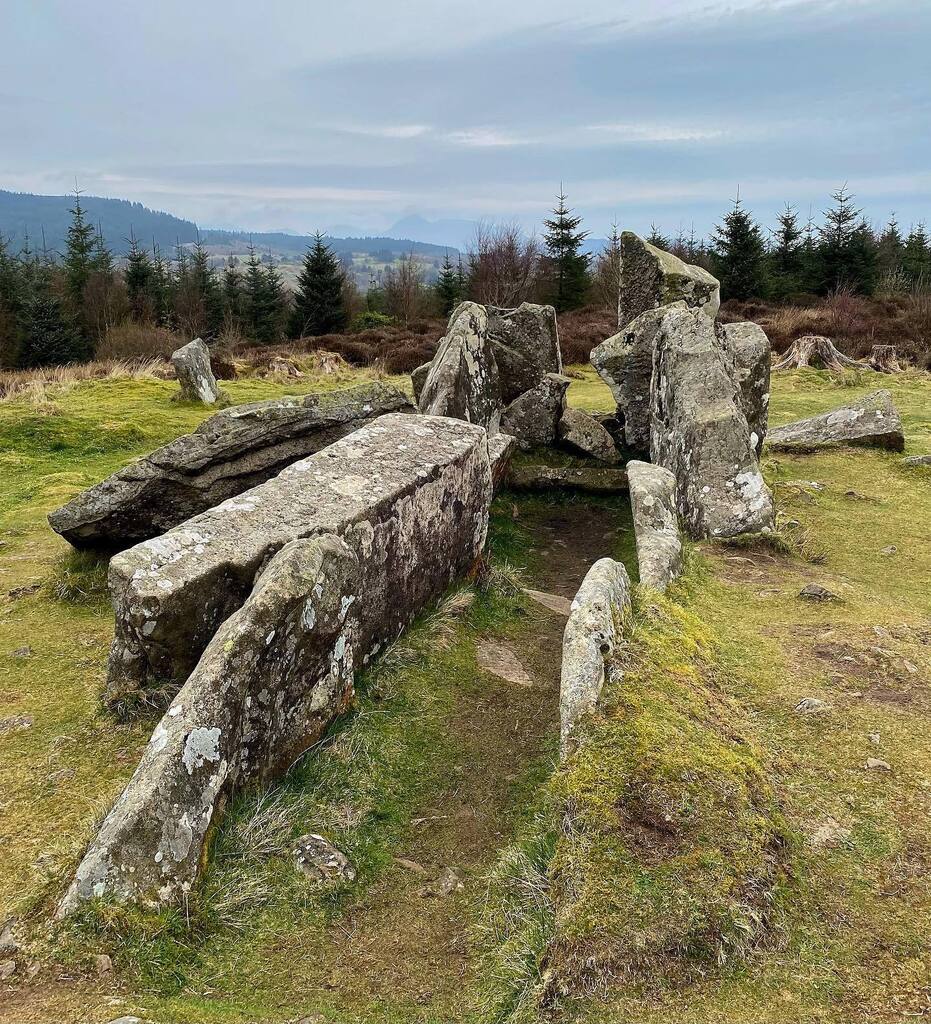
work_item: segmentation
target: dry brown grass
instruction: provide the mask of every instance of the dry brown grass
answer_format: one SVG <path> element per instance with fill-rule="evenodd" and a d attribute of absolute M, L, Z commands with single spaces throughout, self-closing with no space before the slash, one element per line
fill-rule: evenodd
<path fill-rule="evenodd" d="M 191 339 L 167 328 L 151 324 L 125 320 L 109 329 L 97 347 L 95 354 L 97 361 L 136 359 L 169 358 L 172 352 L 179 348 Z"/>
<path fill-rule="evenodd" d="M 30 396 L 35 404 L 40 405 L 50 401 L 49 392 L 62 389 L 81 381 L 107 379 L 168 379 L 175 376 L 170 364 L 160 357 L 138 359 L 107 359 L 81 364 L 25 370 L 0 372 L 0 401 L 8 401 L 14 398 Z"/>

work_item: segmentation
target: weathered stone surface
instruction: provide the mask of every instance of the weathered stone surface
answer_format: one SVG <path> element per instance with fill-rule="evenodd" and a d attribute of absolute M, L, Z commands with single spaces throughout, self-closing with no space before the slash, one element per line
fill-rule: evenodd
<path fill-rule="evenodd" d="M 910 467 L 927 466 L 931 466 L 931 454 L 911 456 L 901 459 L 901 464 Z"/>
<path fill-rule="evenodd" d="M 248 783 L 262 784 L 284 771 L 320 734 L 351 698 L 355 663 L 361 659 L 359 618 L 365 581 L 360 559 L 338 536 L 326 535 L 288 543 L 271 561 L 245 604 L 224 622 L 157 727 L 135 773 L 91 843 L 59 910 L 67 914 L 83 900 L 106 894 L 146 902 L 169 901 L 190 888 L 203 862 L 208 832 L 230 795 Z"/>
<path fill-rule="evenodd" d="M 682 543 L 679 531 L 675 497 L 676 483 L 672 473 L 662 467 L 639 461 L 630 461 L 625 465 L 628 477 L 639 570 L 639 579 L 642 584 L 662 591 L 680 574 L 682 565 Z"/>
<path fill-rule="evenodd" d="M 606 429 L 591 415 L 579 409 L 567 407 L 563 412 L 558 425 L 558 436 L 561 443 L 571 449 L 609 464 L 617 463 L 620 457 L 613 439 Z"/>
<path fill-rule="evenodd" d="M 410 375 L 415 404 L 419 403 L 424 384 L 430 371 L 431 363 L 427 362 L 415 368 Z"/>
<path fill-rule="evenodd" d="M 80 494 L 48 517 L 52 528 L 76 547 L 114 551 L 156 536 L 223 501 L 270 479 L 287 465 L 314 453 L 382 414 L 411 408 L 404 394 L 390 385 L 376 383 L 300 397 L 284 398 L 231 407 L 211 416 L 193 433 L 180 438 L 129 465 Z"/>
<path fill-rule="evenodd" d="M 589 493 L 608 494 L 625 493 L 628 489 L 627 473 L 622 469 L 605 466 L 575 467 L 558 467 L 535 463 L 513 463 L 508 474 L 508 485 L 515 490 L 544 491 L 556 488 L 581 490 Z"/>
<path fill-rule="evenodd" d="M 208 405 L 216 403 L 220 397 L 220 391 L 211 368 L 210 355 L 207 346 L 201 339 L 197 338 L 172 353 L 171 360 L 176 372 L 181 389 L 179 395 L 180 400 L 198 401 Z"/>
<path fill-rule="evenodd" d="M 625 325 L 647 310 L 682 301 L 690 307 L 701 308 L 711 319 L 717 314 L 720 304 L 720 285 L 716 278 L 702 268 L 687 264 L 671 254 L 655 247 L 632 232 L 624 231 L 621 237 L 621 255 L 622 261 L 620 306 L 621 312 L 621 323 Z"/>
<path fill-rule="evenodd" d="M 507 478 L 512 459 L 517 449 L 516 439 L 508 433 L 501 432 L 488 438 L 488 452 L 492 478 L 493 489 L 496 493 Z"/>
<path fill-rule="evenodd" d="M 624 565 L 609 558 L 602 558 L 591 567 L 572 603 L 563 641 L 560 698 L 561 747 L 564 756 L 574 748 L 574 732 L 581 718 L 596 707 L 605 682 L 615 670 L 615 651 L 622 638 L 625 620 L 630 610 L 630 581 Z"/>
<path fill-rule="evenodd" d="M 488 335 L 488 318 L 484 307 L 474 302 L 463 302 L 453 311 L 448 324 L 446 337 L 442 338 L 421 391 L 418 407 L 423 414 L 451 417 L 482 426 L 491 434 L 498 432 L 502 405 L 498 367 Z"/>
<path fill-rule="evenodd" d="M 882 389 L 832 411 L 770 430 L 766 443 L 776 450 L 810 451 L 821 448 L 848 445 L 877 447 L 899 451 L 904 448 L 904 434 L 901 420 L 888 390 Z"/>
<path fill-rule="evenodd" d="M 747 422 L 739 407 L 739 393 L 714 330 L 714 323 L 699 309 L 686 309 L 678 305 L 667 309 L 655 339 L 651 415 L 651 449 L 653 462 L 670 470 L 676 479 L 677 506 L 681 520 L 692 537 L 721 537 L 772 529 L 774 513 L 772 497 L 763 481 Z"/>
<path fill-rule="evenodd" d="M 357 873 L 345 854 L 324 837 L 318 834 L 310 833 L 298 838 L 294 852 L 296 869 L 315 884 L 340 883 L 350 883 L 355 880 Z"/>
<path fill-rule="evenodd" d="M 515 438 L 518 446 L 526 451 L 536 447 L 551 446 L 555 443 L 558 425 L 564 411 L 566 392 L 571 382 L 568 377 L 548 372 L 535 387 L 516 398 L 504 411 L 501 422 L 501 429 Z"/>
<path fill-rule="evenodd" d="M 750 321 L 728 324 L 717 324 L 717 330 L 735 381 L 740 391 L 740 407 L 747 421 L 751 434 L 751 441 L 758 457 L 761 453 L 767 430 L 770 393 L 771 361 L 771 347 L 768 337 L 760 326 Z"/>
<path fill-rule="evenodd" d="M 624 430 L 624 441 L 632 451 L 648 454 L 650 443 L 650 397 L 653 363 L 653 341 L 666 312 L 664 308 L 649 309 L 637 316 L 621 331 L 607 339 L 593 350 L 590 357 L 593 366 L 612 392 Z"/>
<path fill-rule="evenodd" d="M 506 405 L 522 394 L 535 388 L 548 373 L 562 374 L 562 366 L 555 309 L 551 306 L 524 302 L 514 310 L 487 306 L 488 333 L 499 371 L 502 400 Z"/>
<path fill-rule="evenodd" d="M 289 541 L 329 533 L 340 535 L 367 566 L 365 585 L 359 599 L 365 657 L 398 635 L 419 606 L 471 566 L 481 552 L 486 534 L 492 483 L 486 434 L 482 428 L 449 418 L 386 414 L 312 456 L 286 467 L 278 476 L 193 518 L 162 535 L 113 556 L 108 579 L 116 617 L 107 690 L 111 706 L 136 699 L 141 691 L 176 686 L 185 680 L 221 623 L 244 603 L 262 566 Z"/>

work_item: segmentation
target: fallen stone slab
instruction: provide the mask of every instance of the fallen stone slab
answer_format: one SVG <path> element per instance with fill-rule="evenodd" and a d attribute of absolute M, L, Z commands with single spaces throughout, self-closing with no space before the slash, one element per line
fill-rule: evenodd
<path fill-rule="evenodd" d="M 606 680 L 615 678 L 620 674 L 614 655 L 623 635 L 624 625 L 631 606 L 629 577 L 623 564 L 606 557 L 595 562 L 587 574 L 572 603 L 563 639 L 560 696 L 561 751 L 564 757 L 576 747 L 575 732 L 581 719 L 596 707 Z"/>
<path fill-rule="evenodd" d="M 680 518 L 691 537 L 725 537 L 773 529 L 774 503 L 762 476 L 747 421 L 739 406 L 739 390 L 733 379 L 713 322 L 699 309 L 688 309 L 678 305 L 667 309 L 654 343 L 653 385 L 651 396 L 651 449 L 653 462 L 670 470 L 676 481 L 676 499 Z"/>
<path fill-rule="evenodd" d="M 484 641 L 478 643 L 476 654 L 476 661 L 479 668 L 507 682 L 524 687 L 533 687 L 533 681 L 522 664 L 516 653 L 509 647 L 503 644 Z"/>
<path fill-rule="evenodd" d="M 558 426 L 565 408 L 566 392 L 571 382 L 568 377 L 548 372 L 535 387 L 523 393 L 508 405 L 502 414 L 501 430 L 513 436 L 521 449 L 528 450 L 538 447 L 552 446 L 556 442 Z"/>
<path fill-rule="evenodd" d="M 676 481 L 672 474 L 662 467 L 638 461 L 629 461 L 626 466 L 628 478 L 639 569 L 639 579 L 641 584 L 663 591 L 680 574 L 682 566 L 682 543 L 679 531 L 675 497 Z"/>
<path fill-rule="evenodd" d="M 901 419 L 888 390 L 880 389 L 860 399 L 825 413 L 770 430 L 766 442 L 774 450 L 802 452 L 847 445 L 876 447 L 898 451 L 904 449 L 904 435 Z"/>
<path fill-rule="evenodd" d="M 220 399 L 221 393 L 211 367 L 210 354 L 206 345 L 199 337 L 172 353 L 171 359 L 180 385 L 179 400 L 196 401 L 209 405 L 214 404 Z"/>
<path fill-rule="evenodd" d="M 451 417 L 482 426 L 491 434 L 498 432 L 502 407 L 501 389 L 498 367 L 488 334 L 488 317 L 484 307 L 474 302 L 463 302 L 453 312 L 421 390 L 417 408 L 426 415 Z"/>
<path fill-rule="evenodd" d="M 759 325 L 752 322 L 739 322 L 728 324 L 717 324 L 717 331 L 730 364 L 731 373 L 740 391 L 740 407 L 747 421 L 751 434 L 751 441 L 759 458 L 767 432 L 771 373 L 771 347 L 768 337 Z"/>
<path fill-rule="evenodd" d="M 619 462 L 619 454 L 613 439 L 605 427 L 591 415 L 580 409 L 566 407 L 563 412 L 558 425 L 558 436 L 560 443 L 571 450 L 596 459 L 604 463 L 613 464 Z"/>
<path fill-rule="evenodd" d="M 146 903 L 171 902 L 193 887 L 205 858 L 208 833 L 231 796 L 248 784 L 261 785 L 283 773 L 319 736 L 352 697 L 354 671 L 363 653 L 360 619 L 370 557 L 364 560 L 336 535 L 325 535 L 287 543 L 271 560 L 250 597 L 222 625 L 157 726 L 133 776 L 91 842 L 58 911 L 61 916 L 75 910 L 82 901 L 103 896 Z"/>
<path fill-rule="evenodd" d="M 196 515 L 275 476 L 284 467 L 318 451 L 382 414 L 411 408 L 406 396 L 394 386 L 375 383 L 300 397 L 283 398 L 230 407 L 210 417 L 192 434 L 185 435 L 132 463 L 82 493 L 49 515 L 50 527 L 76 547 L 112 552 L 158 535 Z"/>
<path fill-rule="evenodd" d="M 551 306 L 525 302 L 513 310 L 490 306 L 486 307 L 488 334 L 499 372 L 502 401 L 507 404 L 515 400 L 518 396 L 535 388 L 547 374 L 562 374 L 562 365 L 555 308 Z"/>
<path fill-rule="evenodd" d="M 590 493 L 603 494 L 625 493 L 628 489 L 627 473 L 622 469 L 604 466 L 578 467 L 556 467 L 543 464 L 523 463 L 512 463 L 507 480 L 508 486 L 515 490 L 542 491 L 553 489 L 575 489 Z"/>
<path fill-rule="evenodd" d="M 571 603 L 568 598 L 551 593 L 538 591 L 530 588 L 524 588 L 524 593 L 533 601 L 537 604 L 561 616 L 566 617 L 570 614 L 571 608 Z"/>
<path fill-rule="evenodd" d="M 931 466 L 931 454 L 927 454 L 925 455 L 910 456 L 901 460 L 901 464 L 908 467 Z"/>
<path fill-rule="evenodd" d="M 286 467 L 278 476 L 191 519 L 164 534 L 117 554 L 110 562 L 109 583 L 116 621 L 108 673 L 107 700 L 114 709 L 180 685 L 186 679 L 222 622 L 244 604 L 263 565 L 288 542 L 327 533 L 339 534 L 368 567 L 360 599 L 365 659 L 398 635 L 424 601 L 469 569 L 481 553 L 487 529 L 492 484 L 486 431 L 477 426 L 450 418 L 386 414 L 317 453 Z"/>
<path fill-rule="evenodd" d="M 720 284 L 716 278 L 703 268 L 685 263 L 672 254 L 650 244 L 632 232 L 626 231 L 621 234 L 621 259 L 622 263 L 620 305 L 620 321 L 624 326 L 645 311 L 681 301 L 692 307 L 701 309 L 708 317 L 715 318 L 720 306 Z"/>
<path fill-rule="evenodd" d="M 623 330 L 605 340 L 591 352 L 591 363 L 610 389 L 617 406 L 618 418 L 622 421 L 625 445 L 635 452 L 648 454 L 650 443 L 650 398 L 653 367 L 653 341 L 665 314 L 665 307 L 649 309 L 632 319 Z"/>

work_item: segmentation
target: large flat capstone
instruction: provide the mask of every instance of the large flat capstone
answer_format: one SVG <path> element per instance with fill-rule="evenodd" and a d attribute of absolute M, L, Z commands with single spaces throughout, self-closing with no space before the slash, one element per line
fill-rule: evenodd
<path fill-rule="evenodd" d="M 654 341 L 653 382 L 651 396 L 651 450 L 653 462 L 670 470 L 675 479 L 679 515 L 691 537 L 724 537 L 772 529 L 774 516 L 772 496 L 764 483 L 747 420 L 740 407 L 741 396 L 713 322 L 699 309 L 690 309 L 678 304 L 667 309 Z"/>
<path fill-rule="evenodd" d="M 888 390 L 880 389 L 862 398 L 825 413 L 776 428 L 769 432 L 766 443 L 776 450 L 805 451 L 845 445 L 870 446 L 899 451 L 904 449 L 904 435 L 901 419 Z"/>
<path fill-rule="evenodd" d="M 75 910 L 83 900 L 104 896 L 147 903 L 175 900 L 193 885 L 206 858 L 208 835 L 228 799 L 247 784 L 264 784 L 287 769 L 319 736 L 352 697 L 354 670 L 360 657 L 360 615 L 367 574 L 380 556 L 372 550 L 364 561 L 340 538 L 329 534 L 286 544 L 271 561 L 243 606 L 224 622 L 156 728 L 136 770 L 90 844 L 58 911 L 63 915 Z"/>
<path fill-rule="evenodd" d="M 179 438 L 132 463 L 82 493 L 48 516 L 52 528 L 76 547 L 115 551 L 158 535 L 225 500 L 270 479 L 285 466 L 313 454 L 380 415 L 411 408 L 405 394 L 391 385 L 375 383 L 300 397 L 288 397 L 230 407 L 210 417 L 192 433 Z"/>
<path fill-rule="evenodd" d="M 388 413 L 319 452 L 285 468 L 278 476 L 112 558 L 108 580 L 115 612 L 115 633 L 110 659 L 106 698 L 114 708 L 154 690 L 175 689 L 186 679 L 222 622 L 244 604 L 262 567 L 289 541 L 325 534 L 338 534 L 367 566 L 365 585 L 359 598 L 363 659 L 397 636 L 425 600 L 469 568 L 481 552 L 487 530 L 492 485 L 487 436 L 482 427 L 449 418 Z"/>

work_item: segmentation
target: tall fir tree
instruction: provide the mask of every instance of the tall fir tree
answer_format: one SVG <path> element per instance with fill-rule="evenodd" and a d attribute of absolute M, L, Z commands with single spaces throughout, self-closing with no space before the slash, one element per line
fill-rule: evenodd
<path fill-rule="evenodd" d="M 169 270 L 157 244 L 153 241 L 151 265 L 152 269 L 151 288 L 152 311 L 155 322 L 162 326 L 169 326 L 171 322 L 171 309 L 170 305 L 171 293 L 171 282 Z"/>
<path fill-rule="evenodd" d="M 897 220 L 893 214 L 888 221 L 879 237 L 877 245 L 877 273 L 880 278 L 893 285 L 903 273 L 903 264 L 905 244 L 901 234 Z"/>
<path fill-rule="evenodd" d="M 721 283 L 722 297 L 726 299 L 764 298 L 766 294 L 765 261 L 766 250 L 761 228 L 743 206 L 738 193 L 731 211 L 724 216 L 723 224 L 716 227 L 713 236 L 713 259 L 715 272 Z"/>
<path fill-rule="evenodd" d="M 325 241 L 322 233 L 318 231 L 312 244 L 305 253 L 292 310 L 290 330 L 291 336 L 316 335 L 338 332 L 345 328 L 347 319 L 343 298 L 343 271 L 335 254 Z"/>
<path fill-rule="evenodd" d="M 0 368 L 9 369 L 16 368 L 20 345 L 22 316 L 25 295 L 21 262 L 10 252 L 10 242 L 0 234 Z"/>
<path fill-rule="evenodd" d="M 579 230 L 583 220 L 568 207 L 566 194 L 561 190 L 551 216 L 545 220 L 544 242 L 546 251 L 546 267 L 548 282 L 548 298 L 558 312 L 577 308 L 584 304 L 589 288 L 589 270 L 590 256 L 581 251 L 583 242 L 588 236 L 588 232 Z"/>
<path fill-rule="evenodd" d="M 832 195 L 833 204 L 824 214 L 825 219 L 818 232 L 818 256 L 820 276 L 820 292 L 829 293 L 846 287 L 869 295 L 875 282 L 876 258 L 875 245 L 868 227 L 862 219 L 862 211 L 857 208 L 854 197 L 845 185 Z"/>
<path fill-rule="evenodd" d="M 206 248 L 199 236 L 191 252 L 188 274 L 192 296 L 198 307 L 200 321 L 196 332 L 211 340 L 222 330 L 224 309 L 222 292 L 214 270 L 211 266 Z"/>
<path fill-rule="evenodd" d="M 650 231 L 645 240 L 648 243 L 657 248 L 667 251 L 671 250 L 672 243 L 670 239 L 662 234 L 661 230 L 655 223 L 651 223 Z"/>
<path fill-rule="evenodd" d="M 25 369 L 68 364 L 86 360 L 90 355 L 88 343 L 76 325 L 74 319 L 55 293 L 52 281 L 52 269 L 50 261 L 32 257 L 26 266 L 28 290 L 21 317 L 21 336 L 16 365 Z"/>
<path fill-rule="evenodd" d="M 779 299 L 785 299 L 803 289 L 803 267 L 804 259 L 803 246 L 804 232 L 799 224 L 797 211 L 795 207 L 787 203 L 783 212 L 778 215 L 769 257 L 770 270 L 769 274 L 773 295 Z"/>
<path fill-rule="evenodd" d="M 228 262 L 223 275 L 223 294 L 224 320 L 227 327 L 237 331 L 242 329 L 245 306 L 244 297 L 244 285 L 243 276 L 236 262 L 231 258 Z"/>
<path fill-rule="evenodd" d="M 140 247 L 134 234 L 130 234 L 129 251 L 126 257 L 124 276 L 131 317 L 138 322 L 145 322 L 154 319 L 152 294 L 153 278 L 153 267 L 147 251 Z"/>
<path fill-rule="evenodd" d="M 912 285 L 926 285 L 931 282 L 931 246 L 924 224 L 919 222 L 910 231 L 904 246 L 902 263 L 904 272 Z"/>
<path fill-rule="evenodd" d="M 275 343 L 281 336 L 283 297 L 277 270 L 273 267 L 266 268 L 259 259 L 251 242 L 249 248 L 249 257 L 246 266 L 244 289 L 245 323 L 247 333 L 257 342 L 263 344 Z"/>
<path fill-rule="evenodd" d="M 437 302 L 441 315 L 448 317 L 460 300 L 462 293 L 460 289 L 460 276 L 450 260 L 448 250 L 447 250 L 434 287 Z"/>

